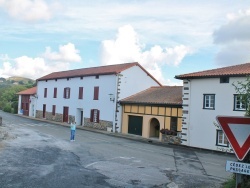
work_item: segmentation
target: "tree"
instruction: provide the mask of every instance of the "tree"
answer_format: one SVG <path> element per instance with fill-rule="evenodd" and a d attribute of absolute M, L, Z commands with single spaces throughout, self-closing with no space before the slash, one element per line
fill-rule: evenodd
<path fill-rule="evenodd" d="M 8 112 L 9 110 L 9 106 L 10 108 L 12 107 L 11 111 L 17 111 L 17 106 L 12 104 L 14 102 L 15 105 L 18 100 L 18 95 L 15 94 L 19 92 L 20 91 L 25 90 L 26 88 L 25 86 L 17 85 L 14 85 L 7 87 L 3 89 L 0 89 L 0 109 L 7 109 Z"/>
<path fill-rule="evenodd" d="M 237 81 L 237 83 L 233 83 L 233 85 L 235 88 L 236 93 L 239 94 L 240 98 L 239 98 L 241 103 L 245 104 L 246 110 L 245 116 L 250 117 L 250 76 L 247 76 L 246 80 L 244 81 Z M 242 182 L 241 187 L 250 187 L 250 176 L 248 175 L 242 175 Z M 250 163 L 250 152 L 248 152 L 248 153 L 243 161 L 245 163 Z"/>

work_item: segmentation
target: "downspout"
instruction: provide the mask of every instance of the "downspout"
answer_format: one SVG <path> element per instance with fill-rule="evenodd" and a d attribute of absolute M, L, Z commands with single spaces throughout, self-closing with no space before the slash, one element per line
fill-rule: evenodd
<path fill-rule="evenodd" d="M 190 132 L 190 113 L 191 107 L 190 109 L 191 99 L 191 80 L 188 80 L 189 84 L 189 97 L 188 110 L 189 108 L 188 113 L 188 139 L 189 137 L 188 142 L 188 146 L 190 146 L 190 135 L 191 137 Z"/>

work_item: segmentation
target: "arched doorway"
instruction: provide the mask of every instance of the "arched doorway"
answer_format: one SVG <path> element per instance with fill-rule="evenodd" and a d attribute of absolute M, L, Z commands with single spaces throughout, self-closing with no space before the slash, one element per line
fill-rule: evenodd
<path fill-rule="evenodd" d="M 159 122 L 156 118 L 152 118 L 150 122 L 150 135 L 148 136 L 152 137 L 156 137 L 159 138 L 160 127 L 160 123 Z"/>

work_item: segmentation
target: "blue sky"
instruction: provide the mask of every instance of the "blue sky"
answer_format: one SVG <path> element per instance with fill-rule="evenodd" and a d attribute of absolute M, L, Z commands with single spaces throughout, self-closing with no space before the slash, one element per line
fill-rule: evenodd
<path fill-rule="evenodd" d="M 180 85 L 182 81 L 174 79 L 175 75 L 239 64 L 250 62 L 250 1 L 242 0 L 212 0 L 208 1 L 194 0 L 185 1 L 181 0 L 97 0 L 93 1 L 77 0 L 0 0 L 0 77 L 19 76 L 36 79 L 52 72 L 66 70 L 97 66 L 130 62 L 138 62 L 164 85 Z"/>

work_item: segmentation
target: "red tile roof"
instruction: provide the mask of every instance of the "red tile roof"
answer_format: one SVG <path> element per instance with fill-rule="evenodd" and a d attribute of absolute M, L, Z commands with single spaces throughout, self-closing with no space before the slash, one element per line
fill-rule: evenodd
<path fill-rule="evenodd" d="M 36 94 L 37 90 L 37 87 L 34 87 L 30 88 L 26 90 L 21 91 L 16 94 L 20 95 L 32 95 Z"/>
<path fill-rule="evenodd" d="M 121 104 L 125 103 L 129 104 L 133 103 L 134 104 L 142 103 L 143 104 L 162 104 L 167 105 L 165 104 L 172 105 L 181 105 L 182 103 L 182 86 L 153 86 L 155 87 L 151 87 L 143 91 L 131 96 L 121 100 Z"/>
<path fill-rule="evenodd" d="M 88 76 L 103 75 L 107 75 L 118 74 L 123 71 L 134 66 L 138 66 L 144 71 L 153 79 L 160 85 L 161 85 L 155 78 L 142 67 L 139 63 L 135 62 L 131 63 L 128 63 L 112 65 L 103 66 L 87 68 L 71 70 L 58 72 L 54 72 L 45 76 L 41 77 L 42 78 L 37 79 L 38 81 L 45 80 L 57 79 L 62 78 L 66 78 L 71 77 L 69 78 L 75 77 Z"/>
<path fill-rule="evenodd" d="M 197 72 L 185 74 L 180 75 L 176 75 L 175 78 L 180 79 L 197 78 L 215 77 L 228 76 L 235 76 L 233 77 L 239 76 L 243 76 L 250 75 L 250 63 L 245 63 L 247 64 L 242 64 L 231 66 L 220 68 L 208 70 Z"/>

